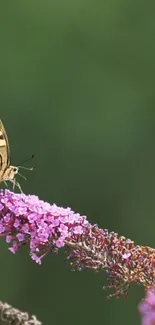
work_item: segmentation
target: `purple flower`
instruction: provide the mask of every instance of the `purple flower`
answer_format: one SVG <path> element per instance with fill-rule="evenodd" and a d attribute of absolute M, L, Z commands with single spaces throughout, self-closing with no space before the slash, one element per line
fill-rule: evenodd
<path fill-rule="evenodd" d="M 151 287 L 150 289 L 149 287 L 146 293 L 146 297 L 139 305 L 139 311 L 141 315 L 142 319 L 142 325 L 155 325 L 155 288 Z"/>
<path fill-rule="evenodd" d="M 39 200 L 38 196 L 13 193 L 7 190 L 0 190 L 0 234 L 6 237 L 6 242 L 14 244 L 10 248 L 10 252 L 16 253 L 20 247 L 27 243 L 30 247 L 30 254 L 33 260 L 41 264 L 41 260 L 46 254 L 59 248 L 65 246 L 65 239 L 74 240 L 74 234 L 79 235 L 84 232 L 85 217 L 80 216 L 79 214 L 75 214 L 70 208 L 66 208 L 57 207 L 56 204 L 50 205 L 49 203 Z M 72 231 L 72 238 L 69 237 Z"/>
<path fill-rule="evenodd" d="M 19 232 L 16 236 L 17 239 L 21 242 L 25 240 L 25 238 L 24 234 L 20 233 Z"/>
<path fill-rule="evenodd" d="M 18 228 L 20 225 L 20 220 L 19 219 L 15 219 L 14 226 L 16 228 Z"/>
<path fill-rule="evenodd" d="M 123 259 L 128 259 L 131 255 L 131 253 L 124 253 L 122 256 Z"/>
<path fill-rule="evenodd" d="M 59 249 L 60 248 L 65 246 L 64 238 L 62 237 L 61 239 L 61 237 L 56 241 L 56 245 Z"/>
<path fill-rule="evenodd" d="M 79 234 L 80 236 L 83 232 L 83 228 L 80 226 L 75 226 L 73 230 L 74 234 L 78 234 L 77 235 Z"/>
<path fill-rule="evenodd" d="M 7 243 L 11 243 L 11 242 L 13 239 L 14 238 L 10 235 L 9 235 L 7 236 L 6 237 L 6 241 Z"/>
<path fill-rule="evenodd" d="M 13 193 L 7 190 L 0 190 L 0 237 L 5 237 L 7 243 L 11 246 L 9 249 L 12 253 L 16 253 L 24 244 L 29 247 L 31 259 L 40 264 L 45 256 L 51 252 L 58 253 L 63 246 L 67 255 L 66 260 L 70 263 L 72 270 L 81 270 L 89 269 L 95 271 L 106 270 L 111 284 L 105 288 L 116 290 L 109 297 L 123 295 L 127 296 L 128 290 L 131 284 L 135 283 L 143 285 L 145 288 L 155 286 L 155 249 L 150 247 L 137 245 L 132 241 L 114 232 L 110 232 L 106 229 L 100 229 L 97 224 L 91 225 L 88 221 L 86 216 L 82 216 L 68 208 L 59 207 L 54 204 L 50 204 L 39 199 L 38 196 Z M 140 310 L 144 325 L 155 325 L 155 289 L 150 289 L 147 293 L 147 297 L 140 306 Z"/>

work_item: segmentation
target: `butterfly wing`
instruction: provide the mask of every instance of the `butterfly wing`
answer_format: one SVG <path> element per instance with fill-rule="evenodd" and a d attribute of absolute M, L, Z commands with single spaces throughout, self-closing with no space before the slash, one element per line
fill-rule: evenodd
<path fill-rule="evenodd" d="M 1 120 L 0 121 L 0 179 L 1 179 L 5 171 L 10 165 L 10 152 L 8 138 L 5 129 Z"/>

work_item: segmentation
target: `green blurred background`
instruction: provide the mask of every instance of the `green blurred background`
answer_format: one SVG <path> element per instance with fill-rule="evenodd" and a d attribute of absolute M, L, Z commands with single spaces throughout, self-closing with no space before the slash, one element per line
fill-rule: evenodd
<path fill-rule="evenodd" d="M 0 24 L 0 114 L 7 131 L 11 148 L 12 163 L 17 164 L 35 153 L 35 159 L 30 165 L 34 163 L 36 167 L 34 172 L 24 172 L 28 178 L 26 182 L 21 179 L 20 184 L 25 192 L 38 195 L 41 199 L 65 207 L 69 206 L 76 211 L 87 216 L 92 224 L 97 222 L 100 227 L 107 228 L 134 240 L 139 244 L 155 246 L 155 128 L 155 3 L 134 1 L 61 1 L 36 0 L 18 1 L 14 0 L 1 3 Z M 0 299 L 36 315 L 45 324 L 92 324 L 96 323 L 112 325 L 119 324 L 140 324 L 137 305 L 144 295 L 143 289 L 136 286 L 131 289 L 128 300 L 121 299 L 108 301 L 102 287 L 107 282 L 104 273 L 97 275 L 91 272 L 71 272 L 69 266 L 64 263 L 63 254 L 56 256 L 50 255 L 44 259 L 42 266 L 37 265 L 30 259 L 28 249 L 24 248 L 15 256 L 10 253 L 5 242 L 1 239 L 0 248 L 1 263 L 0 274 Z"/>

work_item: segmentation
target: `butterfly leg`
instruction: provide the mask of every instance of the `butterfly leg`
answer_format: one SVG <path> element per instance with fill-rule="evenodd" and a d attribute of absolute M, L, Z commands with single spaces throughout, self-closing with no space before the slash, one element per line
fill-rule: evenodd
<path fill-rule="evenodd" d="M 16 185 L 19 189 L 22 194 L 23 192 L 19 183 L 15 181 L 15 187 Z"/>
<path fill-rule="evenodd" d="M 13 186 L 13 193 L 15 188 L 16 182 L 16 180 L 14 179 L 12 180 Z"/>
<path fill-rule="evenodd" d="M 8 185 L 6 181 L 4 181 L 5 186 L 8 188 Z"/>
<path fill-rule="evenodd" d="M 22 194 L 23 192 L 20 185 L 15 179 L 15 178 L 12 180 L 9 181 L 13 184 L 13 193 L 15 189 L 15 186 L 17 186 Z"/>
<path fill-rule="evenodd" d="M 11 180 L 13 179 L 9 179 L 9 180 L 13 185 L 13 191 L 14 193 L 15 183 L 15 179 Z M 6 182 L 5 181 L 5 183 L 6 183 Z"/>

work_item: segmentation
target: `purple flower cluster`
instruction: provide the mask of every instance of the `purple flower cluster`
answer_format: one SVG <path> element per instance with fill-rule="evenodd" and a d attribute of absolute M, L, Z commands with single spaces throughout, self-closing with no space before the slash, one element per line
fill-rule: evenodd
<path fill-rule="evenodd" d="M 145 325 L 155 325 L 155 288 L 153 287 L 149 287 L 146 293 L 146 297 L 139 305 L 139 311 L 142 318 L 142 324 Z"/>
<path fill-rule="evenodd" d="M 27 243 L 30 245 L 30 255 L 37 263 L 41 263 L 41 258 L 50 251 L 55 250 L 65 245 L 65 241 L 71 238 L 77 241 L 79 236 L 84 233 L 89 224 L 85 216 L 80 216 L 80 214 L 74 212 L 69 208 L 65 208 L 57 207 L 55 204 L 51 205 L 50 204 L 40 200 L 37 196 L 13 193 L 7 190 L 0 190 L 0 236 L 6 236 L 6 242 L 13 245 L 9 248 L 11 252 L 16 253 L 20 247 Z"/>
<path fill-rule="evenodd" d="M 137 245 L 132 241 L 114 232 L 110 232 L 106 229 L 101 229 L 96 225 L 92 225 L 88 222 L 86 217 L 74 212 L 69 208 L 63 208 L 41 201 L 37 196 L 13 193 L 7 190 L 0 190 L 0 236 L 6 237 L 6 241 L 10 246 L 10 251 L 15 253 L 25 244 L 30 247 L 30 254 L 33 260 L 40 264 L 44 256 L 51 252 L 58 252 L 59 248 L 63 247 L 67 247 L 67 258 L 73 270 L 78 270 L 89 269 L 96 272 L 100 270 L 106 270 L 110 283 L 106 288 L 112 289 L 115 291 L 108 297 L 124 295 L 127 296 L 129 287 L 134 283 L 141 284 L 146 288 L 155 286 L 155 249 L 147 246 L 141 246 Z"/>

